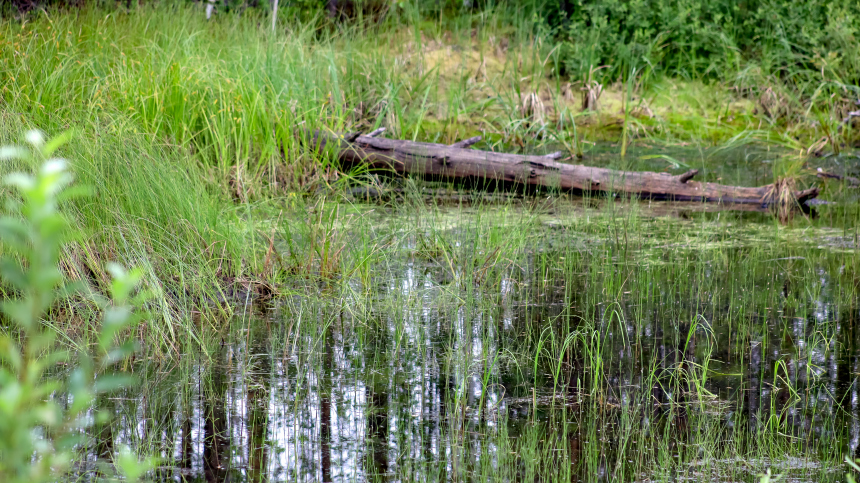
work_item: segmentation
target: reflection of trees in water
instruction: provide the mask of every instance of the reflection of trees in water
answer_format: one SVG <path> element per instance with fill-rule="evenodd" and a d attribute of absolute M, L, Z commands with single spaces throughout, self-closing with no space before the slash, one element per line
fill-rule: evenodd
<path fill-rule="evenodd" d="M 324 337 L 324 352 L 322 356 L 323 361 L 321 370 L 320 401 L 320 421 L 319 425 L 320 429 L 320 463 L 322 478 L 322 483 L 332 483 L 331 466 L 331 420 L 332 416 L 331 407 L 331 395 L 332 387 L 331 376 L 334 353 L 332 329 L 328 329 Z"/>
<path fill-rule="evenodd" d="M 209 483 L 221 482 L 225 481 L 230 462 L 230 442 L 228 429 L 227 400 L 228 388 L 227 378 L 221 369 L 217 366 L 210 374 L 208 391 L 201 395 L 203 403 L 203 470 L 205 481 Z"/>
<path fill-rule="evenodd" d="M 268 460 L 269 448 L 268 432 L 269 428 L 270 394 L 270 357 L 266 355 L 262 357 L 255 357 L 247 373 L 247 400 L 246 405 L 248 409 L 247 426 L 248 479 L 252 482 L 264 482 L 268 480 L 269 464 Z M 252 351 L 258 354 L 268 354 L 268 347 L 263 347 Z"/>
<path fill-rule="evenodd" d="M 176 429 L 164 432 L 165 446 L 175 447 L 176 463 L 192 481 L 216 482 L 246 472 L 238 481 L 351 481 L 392 479 L 402 471 L 429 472 L 436 478 L 457 478 L 482 471 L 482 458 L 493 454 L 483 434 L 490 434 L 488 408 L 504 408 L 505 401 L 491 400 L 493 390 L 510 398 L 529 386 L 531 381 L 487 367 L 504 350 L 519 350 L 516 339 L 554 323 L 561 330 L 576 330 L 583 317 L 596 320 L 604 345 L 606 408 L 630 404 L 636 424 L 673 424 L 672 435 L 680 441 L 694 441 L 696 418 L 713 417 L 697 413 L 693 377 L 706 356 L 729 364 L 743 376 L 710 377 L 706 386 L 741 416 L 734 416 L 748 431 L 757 431 L 771 407 L 791 417 L 780 421 L 802 432 L 828 421 L 820 416 L 838 406 L 845 419 L 833 426 L 852 428 L 848 447 L 858 455 L 857 392 L 858 352 L 856 307 L 838 315 L 824 309 L 825 318 L 784 316 L 764 323 L 749 310 L 739 322 L 727 307 L 718 308 L 694 301 L 668 301 L 677 295 L 657 295 L 653 300 L 619 301 L 615 306 L 622 319 L 608 320 L 607 306 L 585 307 L 588 289 L 581 280 L 559 285 L 545 284 L 528 286 L 520 301 L 509 294 L 477 294 L 473 307 L 458 311 L 440 305 L 432 281 L 425 282 L 420 271 L 412 270 L 403 281 L 393 281 L 380 291 L 393 301 L 369 320 L 340 320 L 327 326 L 325 333 L 300 334 L 291 340 L 300 356 L 276 356 L 268 345 L 232 351 L 232 366 L 219 361 L 206 377 L 206 391 L 179 417 L 167 417 L 179 409 L 163 404 L 158 425 Z M 567 449 L 569 464 L 583 472 L 588 452 L 600 444 L 603 457 L 594 464 L 607 465 L 619 459 L 612 434 L 601 433 L 601 443 L 579 426 L 564 439 L 546 440 Z M 575 396 L 576 380 L 589 384 L 587 361 L 573 351 L 563 355 L 564 383 L 568 396 Z M 619 412 L 608 408 L 598 414 L 598 429 L 611 428 Z M 107 454 L 116 435 L 98 433 L 94 452 Z M 691 332 L 691 320 L 703 312 L 713 328 Z M 490 369 L 490 381 L 506 388 L 488 388 L 482 403 L 482 373 Z M 807 360 L 826 371 L 818 382 L 807 376 Z M 306 323 L 317 331 L 328 310 L 319 309 Z M 822 397 L 825 384 L 832 384 L 833 400 Z M 821 335 L 839 341 L 830 348 Z M 646 377 L 652 369 L 658 374 L 656 383 Z M 592 416 L 579 407 L 581 419 Z M 738 323 L 746 324 L 745 333 L 738 332 Z M 779 360 L 785 367 L 774 372 Z"/>
<path fill-rule="evenodd" d="M 658 292 L 645 301 L 635 293 L 611 303 L 582 308 L 605 344 L 602 357 L 605 380 L 601 388 L 611 405 L 628 404 L 646 424 L 672 424 L 671 436 L 681 443 L 695 441 L 699 436 L 692 425 L 707 422 L 728 430 L 737 422 L 753 435 L 767 424 L 789 435 L 813 434 L 813 439 L 824 437 L 837 442 L 841 432 L 852 427 L 848 451 L 857 452 L 860 429 L 857 422 L 858 401 L 856 374 L 859 368 L 856 312 L 836 314 L 834 305 L 816 299 L 785 302 L 753 298 L 751 306 L 738 306 L 727 302 L 720 306 L 710 303 L 719 298 L 708 292 L 692 291 Z M 591 383 L 586 360 L 575 355 L 562 360 L 568 370 L 568 383 L 582 379 L 588 388 Z M 550 312 L 550 307 L 523 307 L 513 311 L 514 327 L 525 325 L 519 334 L 536 325 L 535 311 Z M 562 307 L 576 304 L 568 291 L 538 287 L 547 304 Z M 702 378 L 702 366 L 707 361 L 711 371 L 703 388 L 717 395 L 716 399 L 703 398 L 695 378 Z M 848 424 L 833 422 L 834 404 L 839 404 Z M 608 411 L 609 417 L 599 423 L 611 429 L 618 412 Z M 613 454 L 614 436 L 604 445 L 608 454 Z M 563 311 L 560 317 L 536 317 L 541 320 L 565 320 Z M 698 320 L 698 327 L 691 333 L 691 320 Z M 832 382 L 841 389 L 832 391 Z M 656 374 L 650 382 L 647 377 Z"/>
<path fill-rule="evenodd" d="M 105 461 L 110 461 L 114 452 L 114 434 L 112 421 L 106 422 L 95 425 L 95 449 L 97 457 Z M 111 414 L 115 414 L 117 409 L 116 405 L 111 398 L 102 395 L 97 398 L 97 406 L 98 408 Z"/>
<path fill-rule="evenodd" d="M 111 461 L 114 453 L 114 420 L 97 422 L 93 430 L 93 435 L 95 442 L 95 456 L 100 460 L 104 462 Z M 113 399 L 101 394 L 96 400 L 96 406 L 100 411 L 105 411 L 109 414 L 115 415 L 118 409 Z M 101 476 L 105 476 L 100 469 L 96 472 Z"/>
<path fill-rule="evenodd" d="M 837 375 L 835 385 L 835 396 L 840 409 L 837 427 L 842 426 L 849 428 L 846 437 L 846 452 L 852 454 L 854 458 L 860 458 L 860 422 L 858 422 L 860 400 L 860 393 L 858 393 L 858 374 L 860 374 L 860 344 L 858 344 L 860 317 L 860 310 L 854 305 L 844 310 L 840 318 L 840 328 L 842 332 L 839 347 L 840 355 L 837 366 Z"/>
<path fill-rule="evenodd" d="M 365 368 L 366 384 L 365 382 L 367 424 L 365 457 L 366 473 L 371 481 L 385 481 L 389 470 L 388 451 L 389 423 L 389 381 L 387 367 L 387 357 L 388 335 L 380 322 L 380 326 L 368 329 L 366 335 L 366 360 L 374 361 Z M 377 371 L 378 366 L 382 369 Z"/>
<path fill-rule="evenodd" d="M 763 342 L 759 340 L 757 341 L 751 341 L 749 345 L 749 354 L 746 377 L 747 383 L 740 382 L 742 403 L 745 415 L 749 423 L 749 430 L 754 431 L 758 426 L 758 418 L 761 407 L 760 397 L 765 387 L 762 383 L 762 372 L 764 365 L 762 364 L 763 352 Z"/>
<path fill-rule="evenodd" d="M 194 450 L 192 435 L 192 420 L 190 408 L 185 407 L 179 433 L 180 435 L 180 450 L 178 459 L 176 464 L 178 468 L 185 470 L 181 473 L 184 475 L 190 474 L 192 469 L 192 462 Z"/>

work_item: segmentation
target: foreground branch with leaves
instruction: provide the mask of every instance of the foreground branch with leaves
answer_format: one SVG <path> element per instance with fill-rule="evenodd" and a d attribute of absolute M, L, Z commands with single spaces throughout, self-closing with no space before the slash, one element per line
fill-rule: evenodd
<path fill-rule="evenodd" d="M 73 179 L 64 160 L 51 157 L 64 141 L 63 136 L 46 142 L 40 131 L 30 131 L 25 138 L 32 148 L 6 147 L 0 149 L 0 160 L 21 159 L 36 156 L 43 166 L 35 175 L 18 174 L 8 175 L 4 182 L 18 191 L 20 199 L 10 199 L 6 217 L 0 218 L 0 246 L 3 302 L 0 323 L 0 481 L 8 483 L 33 483 L 52 481 L 69 472 L 89 471 L 78 464 L 78 452 L 89 441 L 88 430 L 109 422 L 110 414 L 98 411 L 96 396 L 133 384 L 132 376 L 121 372 L 117 366 L 131 355 L 135 348 L 132 341 L 120 341 L 119 334 L 143 320 L 144 313 L 138 309 L 144 301 L 145 294 L 136 290 L 142 274 L 137 270 L 127 271 L 114 263 L 107 267 L 113 278 L 110 288 L 110 298 L 92 295 L 102 314 L 97 344 L 89 352 L 73 353 L 59 347 L 54 327 L 45 320 L 58 303 L 81 288 L 66 283 L 58 265 L 60 249 L 75 234 L 57 207 L 63 200 L 82 195 L 84 190 L 70 186 Z M 140 461 L 125 448 L 113 456 L 112 466 L 106 462 L 95 477 L 110 480 L 110 475 L 121 475 L 125 481 L 138 481 L 153 464 L 153 460 Z"/>

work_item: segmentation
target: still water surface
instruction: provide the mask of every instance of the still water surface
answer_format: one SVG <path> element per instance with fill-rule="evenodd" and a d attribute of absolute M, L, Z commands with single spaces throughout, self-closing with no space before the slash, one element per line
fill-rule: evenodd
<path fill-rule="evenodd" d="M 119 443 L 146 444 L 161 454 L 160 480 L 199 482 L 291 481 L 351 482 L 356 481 L 753 481 L 768 468 L 795 481 L 838 481 L 845 469 L 833 467 L 845 454 L 860 457 L 858 299 L 844 287 L 846 262 L 856 256 L 851 236 L 830 244 L 822 235 L 798 248 L 788 243 L 751 252 L 745 241 L 714 247 L 705 243 L 649 242 L 625 253 L 616 236 L 588 238 L 556 219 L 542 223 L 542 242 L 523 261 L 510 264 L 487 282 L 463 284 L 443 257 L 417 256 L 416 241 L 407 242 L 402 256 L 377 267 L 371 290 L 299 291 L 274 307 L 242 307 L 210 355 L 187 355 L 177 367 L 141 366 L 142 387 L 109 402 L 119 419 L 92 450 L 93 460 Z M 455 247 L 468 243 L 472 235 L 452 228 L 446 232 Z M 730 229 L 709 239 L 714 242 L 738 239 Z M 706 222 L 718 215 L 696 215 Z M 455 218 L 471 216 L 453 209 Z"/>

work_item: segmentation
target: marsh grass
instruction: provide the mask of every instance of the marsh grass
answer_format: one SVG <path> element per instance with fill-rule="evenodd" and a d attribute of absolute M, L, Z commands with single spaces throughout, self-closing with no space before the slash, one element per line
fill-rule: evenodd
<path fill-rule="evenodd" d="M 323 185 L 333 176 L 329 156 L 308 156 L 298 139 L 315 129 L 339 131 L 387 127 L 391 136 L 449 142 L 478 133 L 503 134 L 502 141 L 538 150 L 549 129 L 544 124 L 564 124 L 565 116 L 586 111 L 561 87 L 565 80 L 551 70 L 559 52 L 544 32 L 517 21 L 524 13 L 497 7 L 431 22 L 404 11 L 383 24 L 349 24 L 333 30 L 311 22 L 301 25 L 285 23 L 276 35 L 258 29 L 254 11 L 206 22 L 195 8 L 146 6 L 131 12 L 83 9 L 76 20 L 57 11 L 37 16 L 23 26 L 7 23 L 4 55 L 12 62 L 4 72 L 6 99 L 12 113 L 26 114 L 26 121 L 55 131 L 87 113 L 110 119 L 153 136 L 158 144 L 175 147 L 205 167 L 213 181 L 242 200 L 278 195 L 282 190 Z M 764 127 L 771 134 L 758 142 L 800 137 L 804 148 L 826 136 L 832 149 L 851 142 L 852 129 L 839 129 L 852 88 L 837 82 L 824 82 L 812 90 L 767 87 L 761 95 L 743 85 L 769 86 L 780 79 L 765 82 L 751 69 L 739 84 L 708 85 L 698 80 L 683 83 L 658 75 L 655 62 L 646 59 L 644 65 L 631 64 L 620 81 L 607 69 L 592 65 L 583 80 L 588 97 L 596 86 L 617 86 L 603 96 L 606 106 L 583 123 L 586 138 L 617 140 L 626 134 L 649 141 L 721 143 Z M 634 122 L 635 131 L 624 128 L 616 132 L 606 127 L 620 119 L 628 127 L 634 98 L 637 111 L 654 114 Z M 792 114 L 786 121 L 776 110 L 790 107 Z"/>

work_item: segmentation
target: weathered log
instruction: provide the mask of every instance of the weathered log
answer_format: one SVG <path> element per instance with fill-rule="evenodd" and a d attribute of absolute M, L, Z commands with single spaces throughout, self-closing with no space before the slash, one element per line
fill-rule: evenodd
<path fill-rule="evenodd" d="M 691 170 L 678 176 L 665 173 L 620 171 L 603 168 L 561 163 L 556 161 L 558 153 L 547 155 L 519 155 L 469 149 L 458 146 L 468 145 L 475 138 L 453 145 L 415 142 L 367 136 L 315 136 L 314 145 L 321 149 L 327 144 L 334 144 L 339 160 L 346 167 L 359 166 L 393 171 L 402 175 L 409 174 L 435 179 L 458 179 L 552 188 L 582 193 L 591 192 L 630 194 L 645 198 L 732 203 L 752 203 L 766 206 L 775 200 L 773 185 L 757 187 L 742 187 L 692 181 L 698 170 Z M 819 195 L 818 187 L 795 192 L 796 201 L 800 204 Z"/>
<path fill-rule="evenodd" d="M 458 148 L 467 148 L 481 141 L 483 136 L 476 136 L 471 138 L 457 142 L 451 145 L 451 147 Z"/>
<path fill-rule="evenodd" d="M 367 136 L 372 137 L 376 137 L 382 134 L 386 131 L 386 127 L 381 127 L 367 134 Z"/>
<path fill-rule="evenodd" d="M 817 177 L 824 179 L 833 179 L 845 182 L 851 186 L 860 186 L 860 179 L 849 176 L 845 176 L 827 172 L 823 171 L 822 168 L 817 168 Z"/>

